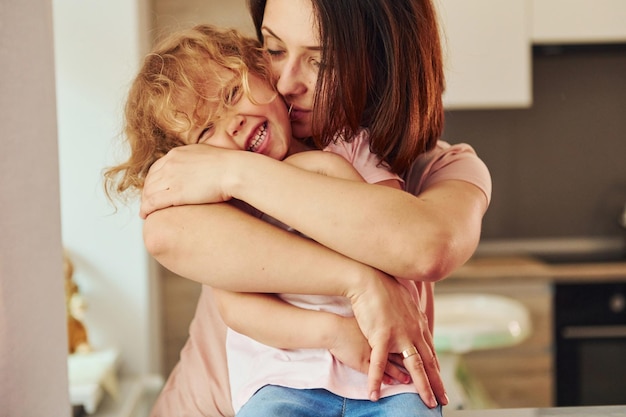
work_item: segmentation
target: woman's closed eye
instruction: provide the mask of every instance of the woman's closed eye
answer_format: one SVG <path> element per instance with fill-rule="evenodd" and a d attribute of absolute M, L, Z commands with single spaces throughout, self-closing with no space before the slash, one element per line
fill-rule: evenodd
<path fill-rule="evenodd" d="M 319 58 L 317 57 L 310 57 L 308 60 L 309 64 L 314 67 L 314 68 L 319 70 L 319 69 L 321 66 L 321 62 Z"/>
<path fill-rule="evenodd" d="M 265 48 L 266 52 L 270 55 L 270 58 L 278 58 L 285 54 L 285 50 L 275 49 Z"/>

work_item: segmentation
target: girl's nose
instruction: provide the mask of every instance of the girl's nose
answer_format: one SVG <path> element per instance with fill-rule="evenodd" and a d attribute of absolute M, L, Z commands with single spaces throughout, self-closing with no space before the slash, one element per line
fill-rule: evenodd
<path fill-rule="evenodd" d="M 243 127 L 245 123 L 245 117 L 241 115 L 235 115 L 230 122 L 228 128 L 228 134 L 234 137 L 237 136 Z"/>

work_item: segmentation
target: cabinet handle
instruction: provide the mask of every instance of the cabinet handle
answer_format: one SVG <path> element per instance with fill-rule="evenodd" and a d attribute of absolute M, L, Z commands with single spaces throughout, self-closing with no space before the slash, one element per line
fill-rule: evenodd
<path fill-rule="evenodd" d="M 606 325 L 604 326 L 567 326 L 563 328 L 561 334 L 564 339 L 580 339 L 603 338 L 626 338 L 626 325 L 613 325 L 615 326 Z"/>

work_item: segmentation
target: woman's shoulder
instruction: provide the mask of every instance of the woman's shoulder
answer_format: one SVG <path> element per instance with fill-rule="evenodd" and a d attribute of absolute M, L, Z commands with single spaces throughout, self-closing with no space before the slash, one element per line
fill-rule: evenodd
<path fill-rule="evenodd" d="M 428 186 L 439 181 L 448 180 L 461 180 L 469 182 L 481 188 L 487 196 L 491 196 L 491 178 L 488 168 L 471 145 L 464 143 L 451 144 L 440 140 L 433 149 L 423 154 L 417 158 L 405 175 L 406 190 L 416 195 Z"/>

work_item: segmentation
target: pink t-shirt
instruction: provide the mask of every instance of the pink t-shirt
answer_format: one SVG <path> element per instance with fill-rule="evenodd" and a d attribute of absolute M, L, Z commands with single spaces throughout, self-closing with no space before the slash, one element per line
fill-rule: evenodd
<path fill-rule="evenodd" d="M 232 417 L 234 413 L 231 402 L 225 346 L 226 329 L 215 304 L 211 288 L 204 285 L 189 332 L 189 338 L 181 353 L 179 362 L 170 375 L 151 413 L 151 417 L 169 417 L 175 415 L 181 417 Z M 487 168 L 469 145 L 461 144 L 453 145 L 440 141 L 433 150 L 420 156 L 405 177 L 405 190 L 417 196 L 429 186 L 444 180 L 462 180 L 473 184 L 483 191 L 489 201 L 491 196 L 491 179 Z M 431 324 L 433 321 L 433 297 L 432 286 L 416 283 L 417 289 L 421 297 L 421 305 L 425 310 Z"/>

